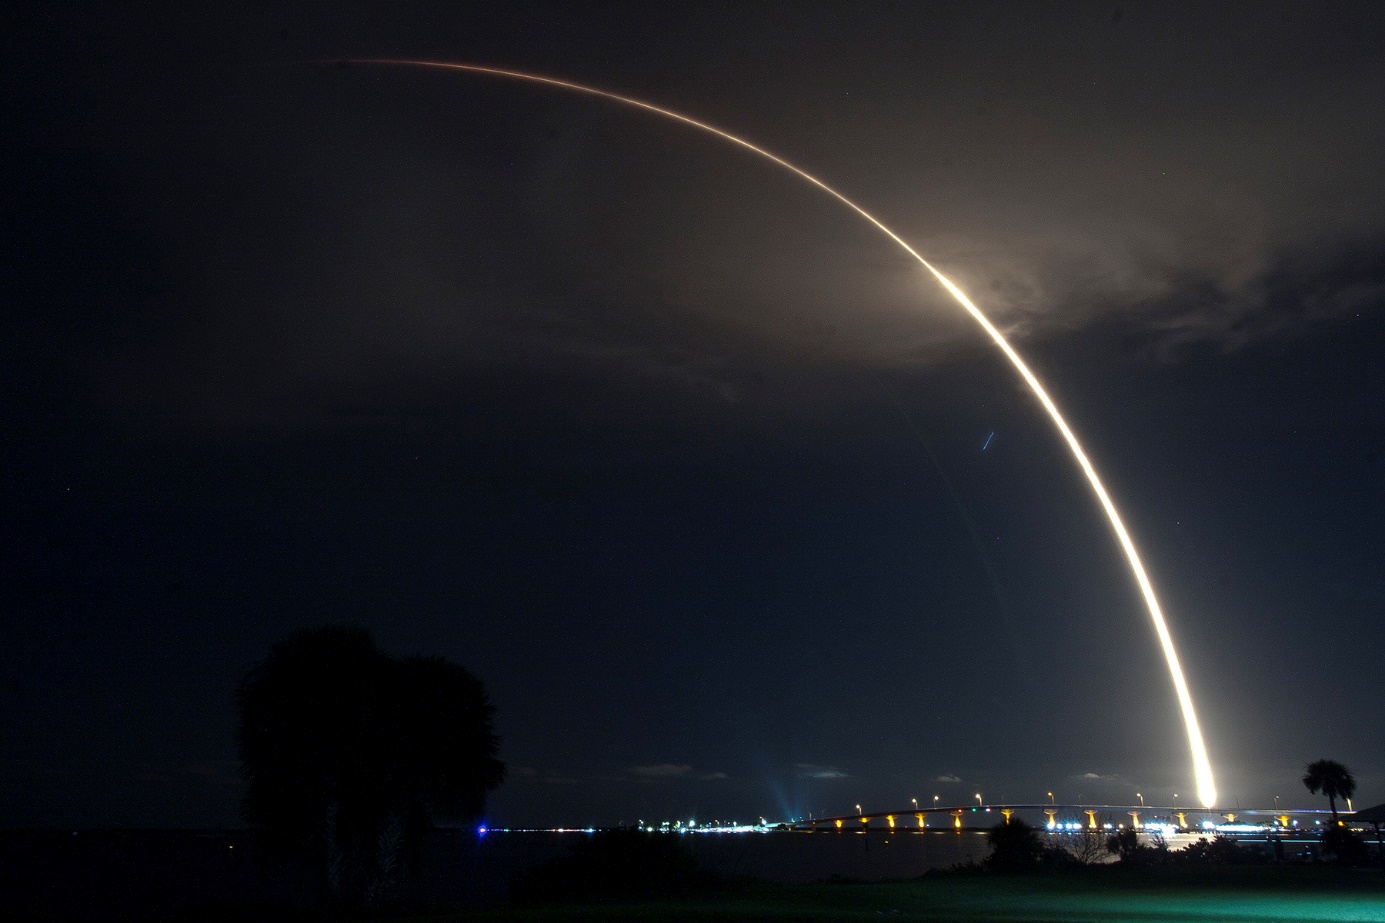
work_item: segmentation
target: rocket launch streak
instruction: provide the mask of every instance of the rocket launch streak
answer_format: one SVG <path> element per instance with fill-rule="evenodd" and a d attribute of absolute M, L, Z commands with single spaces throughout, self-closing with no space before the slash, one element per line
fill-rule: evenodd
<path fill-rule="evenodd" d="M 1043 406 L 1064 439 L 1102 507 L 1124 553 L 1147 606 L 1168 667 L 1187 732 L 1199 801 L 1206 807 L 1213 807 L 1217 796 L 1213 774 L 1193 704 L 1167 624 L 1133 542 L 1096 471 L 1058 409 L 1032 371 L 1006 339 L 966 294 L 899 236 L 863 208 L 821 180 L 768 151 L 736 135 L 677 112 L 630 97 L 565 80 L 528 73 L 480 65 L 403 59 L 356 59 L 346 63 L 418 67 L 459 71 L 525 81 L 598 97 L 643 110 L 677 121 L 717 136 L 781 166 L 835 198 L 885 234 L 925 268 L 973 318 L 1002 351 Z"/>

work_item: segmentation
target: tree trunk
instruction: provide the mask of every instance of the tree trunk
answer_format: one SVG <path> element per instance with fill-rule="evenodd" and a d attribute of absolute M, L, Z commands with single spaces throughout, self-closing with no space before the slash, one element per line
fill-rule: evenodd
<path fill-rule="evenodd" d="M 327 901 L 332 905 L 339 906 L 342 901 L 343 880 L 346 863 L 346 858 L 339 843 L 337 819 L 340 805 L 334 798 L 326 809 L 324 820 L 324 831 L 325 847 L 323 877 Z"/>
<path fill-rule="evenodd" d="M 400 876 L 401 850 L 404 839 L 405 825 L 403 816 L 398 811 L 391 811 L 385 818 L 374 845 L 374 855 L 369 859 L 371 866 L 367 874 L 364 890 L 364 905 L 375 908 L 386 901 Z"/>

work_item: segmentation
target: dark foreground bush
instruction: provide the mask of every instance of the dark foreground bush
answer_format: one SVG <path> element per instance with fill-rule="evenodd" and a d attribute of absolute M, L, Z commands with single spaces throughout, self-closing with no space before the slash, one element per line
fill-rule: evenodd
<path fill-rule="evenodd" d="M 679 834 L 654 833 L 633 829 L 596 832 L 571 849 L 569 855 L 521 873 L 511 884 L 511 899 L 517 903 L 683 896 L 716 884 L 717 877 L 702 869 Z"/>
<path fill-rule="evenodd" d="M 992 827 L 988 832 L 987 838 L 992 851 L 985 863 L 988 869 L 1006 872 L 1025 871 L 1047 866 L 1070 864 L 1073 860 L 1065 850 L 1047 847 L 1039 830 L 1016 817 Z"/>
<path fill-rule="evenodd" d="M 1364 866 L 1369 864 L 1368 849 L 1363 839 L 1349 828 L 1343 825 L 1335 825 L 1326 827 L 1322 834 L 1322 850 L 1325 858 L 1334 858 L 1339 863 L 1349 866 Z"/>
<path fill-rule="evenodd" d="M 1232 837 L 1218 832 L 1210 841 L 1202 837 L 1183 849 L 1169 854 L 1181 864 L 1202 865 L 1240 865 L 1263 864 L 1269 861 L 1268 855 L 1259 848 L 1239 843 Z"/>
<path fill-rule="evenodd" d="M 1181 860 L 1182 853 L 1171 851 L 1162 836 L 1155 835 L 1149 843 L 1143 843 L 1139 832 L 1133 828 L 1123 830 L 1109 836 L 1106 843 L 1107 852 L 1117 857 L 1121 865 L 1128 867 L 1143 867 L 1169 864 Z"/>

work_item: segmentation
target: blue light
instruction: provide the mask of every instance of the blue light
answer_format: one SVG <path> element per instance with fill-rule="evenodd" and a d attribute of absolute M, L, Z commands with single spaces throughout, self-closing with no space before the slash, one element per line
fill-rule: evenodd
<path fill-rule="evenodd" d="M 488 829 L 486 825 L 482 825 L 477 828 L 477 833 L 478 837 L 484 837 L 488 833 Z"/>

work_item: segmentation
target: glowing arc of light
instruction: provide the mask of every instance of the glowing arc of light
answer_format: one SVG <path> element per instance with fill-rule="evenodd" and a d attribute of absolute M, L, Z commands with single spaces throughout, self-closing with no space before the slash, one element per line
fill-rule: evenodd
<path fill-rule="evenodd" d="M 1030 368 L 1002 334 L 964 292 L 891 229 L 845 195 L 799 167 L 741 137 L 692 117 L 634 98 L 571 81 L 519 71 L 480 65 L 405 59 L 351 59 L 344 63 L 419 67 L 461 71 L 531 82 L 602 98 L 643 110 L 700 129 L 767 159 L 827 193 L 877 228 L 923 266 L 984 330 L 1023 378 L 1063 437 L 1104 510 L 1143 595 L 1163 653 L 1166 660 L 1186 728 L 1199 800 L 1210 809 L 1217 798 L 1214 777 L 1193 703 L 1167 623 L 1134 544 L 1116 508 L 1095 469 L 1057 407 Z"/>

